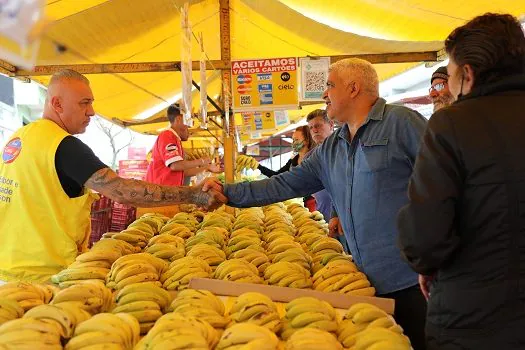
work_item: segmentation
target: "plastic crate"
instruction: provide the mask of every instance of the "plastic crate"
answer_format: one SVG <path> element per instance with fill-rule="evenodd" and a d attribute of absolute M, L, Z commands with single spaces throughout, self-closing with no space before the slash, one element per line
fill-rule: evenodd
<path fill-rule="evenodd" d="M 112 214 L 112 200 L 104 196 L 100 195 L 100 199 L 96 201 L 92 204 L 91 213 L 91 233 L 88 247 L 90 247 L 101 238 L 103 234 L 109 231 L 110 227 L 111 220 Z"/>
<path fill-rule="evenodd" d="M 115 202 L 114 202 L 112 206 L 112 214 L 111 218 L 110 231 L 121 231 L 127 228 L 129 224 L 135 220 L 135 216 L 136 208 Z"/>

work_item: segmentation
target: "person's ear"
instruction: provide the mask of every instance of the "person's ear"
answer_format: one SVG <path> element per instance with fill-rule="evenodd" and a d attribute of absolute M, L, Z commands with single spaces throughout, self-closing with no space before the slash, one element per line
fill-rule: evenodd
<path fill-rule="evenodd" d="M 463 86 L 464 91 L 466 91 L 470 92 L 474 86 L 475 80 L 474 70 L 473 70 L 471 65 L 467 64 L 465 64 L 462 68 L 462 72 L 464 81 L 463 82 Z"/>
<path fill-rule="evenodd" d="M 63 111 L 63 107 L 61 98 L 58 96 L 53 96 L 50 101 L 50 103 L 53 109 L 58 113 L 62 113 Z"/>
<path fill-rule="evenodd" d="M 360 85 L 358 82 L 354 81 L 353 81 L 349 83 L 347 89 L 348 87 L 349 94 L 351 98 L 354 98 L 359 94 L 360 90 Z"/>

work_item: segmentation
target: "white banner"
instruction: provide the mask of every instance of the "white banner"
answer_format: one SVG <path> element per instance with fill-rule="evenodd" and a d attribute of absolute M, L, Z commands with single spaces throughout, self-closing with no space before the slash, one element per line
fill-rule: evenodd
<path fill-rule="evenodd" d="M 182 102 L 184 121 L 185 124 L 191 127 L 193 126 L 192 111 L 192 68 L 191 45 L 191 29 L 189 21 L 189 3 L 186 2 L 181 10 L 181 27 L 182 31 L 181 36 L 181 62 L 182 84 Z"/>

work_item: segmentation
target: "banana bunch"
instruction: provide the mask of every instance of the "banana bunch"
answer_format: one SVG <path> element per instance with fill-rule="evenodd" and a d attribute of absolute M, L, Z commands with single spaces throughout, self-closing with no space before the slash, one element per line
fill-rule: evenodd
<path fill-rule="evenodd" d="M 371 328 L 386 328 L 395 333 L 402 334 L 403 330 L 400 326 L 396 324 L 395 320 L 385 312 L 374 305 L 365 303 L 358 303 L 351 306 L 346 313 L 342 321 L 339 325 L 337 333 L 339 341 L 346 347 L 351 347 L 355 345 L 359 334 L 365 330 Z"/>
<path fill-rule="evenodd" d="M 253 169 L 253 170 L 257 169 L 259 164 L 255 158 L 249 156 L 243 155 L 239 155 L 236 160 L 236 169 L 237 173 L 239 173 L 244 169 Z"/>
<path fill-rule="evenodd" d="M 239 236 L 249 236 L 253 237 L 260 238 L 261 235 L 256 231 L 249 228 L 241 228 L 234 230 L 230 233 L 229 237 L 230 239 Z"/>
<path fill-rule="evenodd" d="M 327 265 L 328 263 L 332 261 L 343 260 L 349 262 L 353 262 L 352 257 L 353 256 L 342 253 L 322 253 L 324 254 L 319 254 L 315 255 L 312 259 L 312 270 L 314 274 Z"/>
<path fill-rule="evenodd" d="M 169 313 L 158 319 L 154 326 L 139 342 L 133 350 L 164 349 L 176 350 L 183 349 L 200 349 L 205 350 L 212 349 L 219 342 L 219 334 L 207 321 L 194 317 L 186 316 L 175 313 Z"/>
<path fill-rule="evenodd" d="M 305 208 L 303 203 L 299 203 L 293 202 L 289 204 L 286 207 L 287 212 L 292 216 L 294 220 L 298 217 L 301 216 L 308 214 L 308 218 L 310 215 L 309 211 L 306 207 Z"/>
<path fill-rule="evenodd" d="M 335 260 L 329 262 L 327 265 L 314 274 L 313 279 L 313 283 L 314 289 L 325 292 L 336 292 L 349 295 L 370 296 L 374 296 L 376 290 L 371 285 L 366 276 L 366 275 L 358 271 L 357 267 L 352 262 L 345 260 Z"/>
<path fill-rule="evenodd" d="M 46 321 L 26 318 L 12 320 L 4 323 L 0 327 L 0 349 L 32 350 L 36 349 L 41 350 L 62 350 L 60 327 L 55 323 Z"/>
<path fill-rule="evenodd" d="M 0 325 L 8 321 L 23 317 L 24 312 L 23 308 L 19 305 L 17 301 L 9 299 L 2 297 L 0 300 Z"/>
<path fill-rule="evenodd" d="M 285 350 L 343 350 L 342 346 L 332 334 L 320 329 L 304 328 L 298 330 L 292 334 L 286 343 Z"/>
<path fill-rule="evenodd" d="M 154 282 L 141 282 L 127 285 L 117 293 L 116 298 L 117 304 L 111 313 L 126 313 L 131 315 L 139 321 L 140 333 L 145 334 L 152 328 L 156 320 L 161 317 L 164 311 L 166 311 L 171 301 L 171 297 L 169 293 Z"/>
<path fill-rule="evenodd" d="M 213 154 L 211 150 L 208 148 L 193 148 L 190 150 L 184 150 L 184 154 L 186 159 L 189 160 L 194 160 L 204 158 L 209 158 L 209 159 L 213 158 Z"/>
<path fill-rule="evenodd" d="M 282 261 L 271 264 L 265 269 L 264 278 L 269 284 L 283 287 L 298 288 L 311 288 L 312 284 L 310 272 L 303 267 L 295 263 Z"/>
<path fill-rule="evenodd" d="M 123 255 L 135 252 L 135 247 L 128 243 L 121 240 L 107 238 L 99 241 L 94 244 L 90 251 L 77 256 L 74 262 L 65 269 L 50 278 L 52 282 L 59 285 L 60 288 L 64 288 L 86 280 L 98 280 L 105 281 L 106 277 L 110 270 L 112 264 Z"/>
<path fill-rule="evenodd" d="M 108 313 L 102 313 L 94 316 L 90 319 L 78 325 L 74 331 L 74 335 L 69 341 L 64 348 L 66 350 L 75 350 L 83 348 L 91 347 L 99 349 L 120 349 L 131 350 L 138 341 L 140 336 L 140 330 L 138 321 L 129 314 L 121 313 L 114 314 Z"/>
<path fill-rule="evenodd" d="M 290 230 L 285 230 L 277 229 L 275 230 L 265 231 L 262 236 L 262 238 L 266 244 L 266 246 L 275 240 L 281 238 L 287 238 L 293 241 L 294 239 L 294 231 L 290 232 Z"/>
<path fill-rule="evenodd" d="M 246 322 L 251 323 L 268 328 L 270 330 L 275 333 L 279 331 L 281 327 L 280 317 L 276 306 L 270 298 L 262 294 L 254 292 L 250 292 L 239 295 L 236 300 L 230 311 L 230 315 L 233 323 L 237 323 Z"/>
<path fill-rule="evenodd" d="M 166 234 L 179 237 L 183 239 L 187 239 L 193 236 L 196 228 L 190 224 L 189 224 L 192 221 L 188 221 L 188 226 L 179 222 L 169 222 L 163 227 L 159 233 L 160 236 Z"/>
<path fill-rule="evenodd" d="M 243 259 L 229 259 L 218 265 L 214 273 L 214 278 L 217 279 L 235 282 L 244 283 L 264 284 L 263 279 L 259 276 L 259 272 L 256 266 L 250 263 Z"/>
<path fill-rule="evenodd" d="M 217 266 L 226 260 L 226 255 L 223 250 L 211 245 L 201 243 L 195 245 L 188 251 L 187 256 L 192 257 L 200 258 L 206 261 L 214 272 Z"/>
<path fill-rule="evenodd" d="M 270 261 L 263 249 L 246 248 L 237 251 L 230 256 L 233 259 L 243 259 L 255 266 L 258 270 L 260 275 L 264 275 L 264 272 L 269 265 L 270 265 Z"/>
<path fill-rule="evenodd" d="M 106 279 L 106 284 L 109 288 L 119 290 L 129 284 L 152 281 L 157 281 L 167 268 L 168 264 L 163 260 L 148 253 L 138 253 L 136 254 L 132 254 L 121 257 L 114 262 Z"/>
<path fill-rule="evenodd" d="M 146 246 L 148 242 L 156 233 L 149 225 L 145 224 L 135 224 L 134 226 L 132 222 L 128 228 L 120 232 L 108 232 L 103 234 L 102 237 L 103 239 L 110 238 L 124 241 L 134 246 L 142 248 Z"/>
<path fill-rule="evenodd" d="M 301 236 L 307 233 L 314 232 L 319 233 L 323 235 L 327 235 L 329 233 L 328 224 L 324 221 L 316 221 L 308 217 L 303 217 L 297 220 L 294 220 L 294 224 L 297 230 L 296 236 Z"/>
<path fill-rule="evenodd" d="M 26 311 L 36 306 L 49 303 L 54 295 L 55 289 L 54 287 L 47 285 L 32 284 L 25 282 L 10 282 L 0 286 L 0 298 L 10 299 L 8 300 L 16 301 L 21 308 Z"/>
<path fill-rule="evenodd" d="M 85 321 L 91 318 L 91 314 L 80 307 L 78 302 L 66 302 L 59 305 L 40 305 L 30 310 L 24 314 L 23 319 L 26 319 L 30 321 L 41 321 L 49 323 L 55 327 L 62 338 L 67 339 L 71 338 L 76 326 Z"/>
<path fill-rule="evenodd" d="M 172 261 L 179 259 L 185 256 L 186 252 L 184 239 L 180 237 L 168 234 L 159 234 L 159 235 L 152 237 L 145 248 L 144 251 L 153 255 L 154 256 L 171 262 Z"/>
<path fill-rule="evenodd" d="M 246 208 L 240 209 L 239 213 L 234 217 L 237 218 L 244 216 L 242 215 L 255 216 L 262 220 L 265 218 L 264 209 L 260 207 L 253 207 L 249 208 Z"/>
<path fill-rule="evenodd" d="M 191 278 L 197 277 L 206 278 L 210 278 L 212 275 L 212 269 L 206 261 L 200 258 L 189 256 L 173 261 L 169 266 L 168 270 L 162 274 L 160 280 L 164 289 L 171 290 L 182 290 L 187 288 Z"/>
<path fill-rule="evenodd" d="M 336 311 L 328 302 L 311 297 L 302 297 L 293 300 L 286 305 L 286 314 L 283 320 L 283 325 L 281 337 L 286 340 L 299 329 L 304 328 L 314 328 L 335 333 L 338 329 L 338 323 Z"/>
<path fill-rule="evenodd" d="M 140 247 L 136 247 L 129 243 L 124 241 L 115 239 L 108 238 L 106 239 L 102 239 L 94 243 L 90 250 L 91 251 L 107 251 L 107 250 L 119 252 L 121 256 L 139 252 L 141 251 Z M 108 261 L 111 265 L 114 261 Z"/>
<path fill-rule="evenodd" d="M 172 302 L 168 309 L 168 311 L 188 317 L 194 317 L 205 321 L 215 328 L 225 328 L 231 320 L 225 315 L 225 307 L 221 300 L 211 292 L 204 290 L 199 290 L 187 289 L 180 292 Z"/>
<path fill-rule="evenodd" d="M 258 235 L 254 235 L 246 229 L 241 232 L 243 233 L 236 232 L 236 234 L 228 240 L 225 250 L 226 255 L 229 257 L 236 252 L 244 249 L 249 248 L 257 250 L 262 250 L 262 242 Z"/>
<path fill-rule="evenodd" d="M 222 250 L 225 244 L 225 240 L 226 240 L 225 236 L 221 231 L 215 230 L 211 227 L 207 227 L 209 228 L 199 230 L 194 236 L 186 240 L 185 245 L 186 251 L 190 251 L 194 245 L 201 244 L 205 244 L 210 245 L 218 249 Z"/>
<path fill-rule="evenodd" d="M 232 350 L 236 349 L 255 350 L 277 350 L 279 345 L 279 340 L 275 334 L 267 328 L 251 323 L 237 323 L 224 331 L 219 342 L 215 348 L 217 350 Z"/>
<path fill-rule="evenodd" d="M 160 229 L 164 226 L 169 219 L 169 218 L 163 215 L 154 213 L 147 213 L 149 214 L 144 214 L 143 216 L 131 223 L 128 227 L 130 228 L 135 226 L 138 225 L 143 226 L 141 225 L 145 224 L 149 225 L 152 229 L 154 234 L 155 234 L 159 233 Z"/>
<path fill-rule="evenodd" d="M 73 285 L 65 289 L 58 291 L 52 300 L 50 304 L 57 305 L 64 302 L 79 302 L 78 305 L 91 314 L 95 314 L 103 312 L 107 312 L 113 307 L 113 296 L 111 290 L 107 288 L 103 282 L 99 280 L 89 280 Z"/>
<path fill-rule="evenodd" d="M 210 212 L 205 215 L 199 227 L 199 228 L 212 227 L 220 227 L 230 231 L 232 224 L 232 217 L 228 215 L 230 214 L 218 212 Z"/>
<path fill-rule="evenodd" d="M 310 270 L 311 258 L 303 249 L 300 244 L 292 240 L 291 236 L 287 236 L 278 238 L 267 244 L 268 258 L 274 263 L 284 261 L 296 263 L 304 268 L 309 271 Z"/>
<path fill-rule="evenodd" d="M 263 220 L 260 216 L 247 212 L 242 212 L 236 219 L 231 229 L 233 231 L 238 230 L 243 228 L 250 229 L 256 232 L 260 235 L 263 233 L 264 229 Z"/>
<path fill-rule="evenodd" d="M 411 350 L 410 340 L 406 336 L 385 328 L 379 327 L 374 327 L 366 329 L 357 335 L 355 344 L 352 349 L 361 350 Z"/>
<path fill-rule="evenodd" d="M 197 228 L 199 225 L 199 221 L 190 213 L 180 212 L 176 214 L 162 227 L 160 234 L 164 232 L 162 231 L 169 229 L 170 227 L 169 225 L 177 223 L 182 225 L 189 229 L 191 232 L 195 232 Z"/>

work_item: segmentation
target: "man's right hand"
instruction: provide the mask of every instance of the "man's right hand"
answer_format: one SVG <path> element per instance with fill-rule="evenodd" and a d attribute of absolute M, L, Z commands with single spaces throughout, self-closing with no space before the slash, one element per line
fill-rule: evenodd
<path fill-rule="evenodd" d="M 217 180 L 212 178 L 208 178 L 198 185 L 192 188 L 193 192 L 192 201 L 197 206 L 206 210 L 213 210 L 228 202 L 228 199 L 224 196 L 223 191 L 222 184 Z M 215 181 L 217 181 L 220 186 L 219 187 Z"/>
<path fill-rule="evenodd" d="M 422 293 L 427 301 L 429 301 L 428 300 L 430 296 L 430 288 L 431 284 L 435 277 L 435 275 L 429 276 L 420 274 L 418 280 Z"/>
<path fill-rule="evenodd" d="M 342 236 L 343 234 L 342 226 L 340 222 L 338 217 L 334 217 L 330 219 L 329 224 L 329 236 L 332 237 Z"/>

